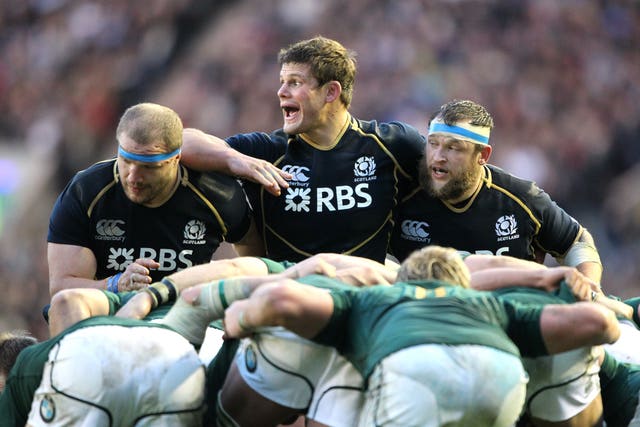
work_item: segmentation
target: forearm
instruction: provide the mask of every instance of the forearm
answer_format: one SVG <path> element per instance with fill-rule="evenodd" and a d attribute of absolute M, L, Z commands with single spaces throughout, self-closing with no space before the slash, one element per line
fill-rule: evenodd
<path fill-rule="evenodd" d="M 576 269 L 597 284 L 600 284 L 603 270 L 602 265 L 598 262 L 584 262 L 576 266 Z"/>
<path fill-rule="evenodd" d="M 205 133 L 197 129 L 189 128 L 185 128 L 183 132 L 183 144 L 181 154 L 181 162 L 187 166 L 194 169 L 204 171 L 216 171 L 224 173 L 231 173 L 229 159 L 237 153 L 227 145 L 225 141 L 217 137 Z"/>
<path fill-rule="evenodd" d="M 471 275 L 471 288 L 478 290 L 494 290 L 514 286 L 532 286 L 535 281 L 539 280 L 539 278 L 531 278 L 532 274 L 527 274 L 522 270 L 514 268 L 493 268 L 474 272 Z M 536 270 L 532 270 L 533 274 L 539 276 L 542 274 Z"/>
<path fill-rule="evenodd" d="M 240 276 L 260 276 L 269 274 L 266 264 L 258 258 L 252 257 L 236 257 L 238 258 L 216 260 L 209 263 L 194 266 L 169 275 L 168 277 L 175 285 L 178 292 L 194 285 L 215 280 Z"/>
<path fill-rule="evenodd" d="M 549 305 L 544 308 L 540 321 L 544 342 L 549 353 L 553 354 L 587 346 L 591 346 L 615 342 L 620 334 L 619 324 L 613 311 L 599 305 L 587 302 L 580 302 L 575 304 L 559 305 Z"/>
<path fill-rule="evenodd" d="M 333 311 L 333 300 L 327 291 L 310 286 L 302 285 L 292 281 L 286 280 L 259 287 L 246 302 L 242 310 L 237 314 L 241 321 L 241 328 L 245 330 L 268 326 L 281 326 L 305 338 L 311 338 L 317 335 L 327 324 Z"/>
<path fill-rule="evenodd" d="M 579 236 L 566 253 L 563 259 L 559 260 L 561 264 L 575 267 L 583 274 L 596 283 L 600 283 L 602 274 L 602 263 L 593 238 L 589 232 L 583 228 Z"/>
<path fill-rule="evenodd" d="M 532 269 L 534 270 L 547 268 L 544 265 L 531 261 L 503 255 L 497 256 L 493 255 L 471 254 L 464 259 L 465 263 L 471 272 L 479 271 L 492 268 L 509 268 Z"/>

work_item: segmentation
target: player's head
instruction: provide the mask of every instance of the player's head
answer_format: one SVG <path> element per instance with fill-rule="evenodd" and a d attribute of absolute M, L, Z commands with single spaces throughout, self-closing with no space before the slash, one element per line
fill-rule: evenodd
<path fill-rule="evenodd" d="M 420 179 L 423 188 L 432 196 L 454 203 L 468 198 L 475 189 L 483 170 L 483 165 L 487 163 L 492 149 L 489 143 L 490 132 L 493 127 L 493 119 L 486 109 L 481 105 L 469 100 L 455 100 L 441 106 L 432 116 L 429 126 L 424 160 L 421 162 Z"/>
<path fill-rule="evenodd" d="M 285 64 L 301 64 L 308 65 L 312 76 L 317 80 L 320 86 L 332 81 L 338 82 L 341 87 L 340 100 L 347 109 L 350 105 L 352 98 L 356 72 L 356 53 L 347 49 L 337 41 L 320 36 L 310 39 L 301 41 L 280 50 L 277 63 L 281 66 Z"/>
<path fill-rule="evenodd" d="M 8 332 L 0 333 L 0 392 L 4 391 L 5 381 L 19 354 L 24 348 L 37 343 L 37 340 L 25 331 L 14 331 Z"/>
<path fill-rule="evenodd" d="M 121 137 L 126 136 L 140 146 L 154 147 L 168 153 L 181 148 L 183 127 L 182 121 L 176 112 L 169 108 L 158 104 L 150 103 L 141 103 L 128 108 L 121 117 L 117 128 L 116 135 L 119 142 Z"/>
<path fill-rule="evenodd" d="M 465 263 L 457 251 L 453 248 L 430 245 L 415 251 L 408 256 L 402 263 L 398 272 L 397 281 L 424 280 L 437 280 L 466 288 L 470 288 L 470 273 Z"/>
<path fill-rule="evenodd" d="M 118 152 L 118 171 L 125 193 L 130 200 L 136 203 L 151 207 L 159 206 L 173 193 L 179 165 L 183 126 L 180 117 L 171 109 L 157 104 L 149 103 L 141 103 L 128 108 L 121 118 L 116 133 L 119 145 Z"/>

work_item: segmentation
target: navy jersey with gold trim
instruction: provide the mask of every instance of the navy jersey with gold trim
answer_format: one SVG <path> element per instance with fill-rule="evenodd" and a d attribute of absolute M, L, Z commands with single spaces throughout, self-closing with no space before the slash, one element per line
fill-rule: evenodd
<path fill-rule="evenodd" d="M 318 252 L 344 253 L 384 261 L 392 225 L 392 211 L 414 183 L 419 159 L 424 149 L 424 139 L 415 128 L 398 122 L 382 123 L 351 118 L 345 125 L 334 145 L 328 148 L 320 147 L 298 135 L 290 137 L 280 130 L 270 134 L 258 132 L 233 136 L 227 139 L 230 146 L 245 154 L 270 161 L 293 176 L 289 187 L 278 198 L 250 184 L 247 191 L 255 211 L 256 223 L 263 236 L 267 257 L 276 260 L 299 261 Z"/>
<path fill-rule="evenodd" d="M 180 183 L 171 198 L 159 207 L 151 208 L 131 202 L 127 197 L 119 181 L 116 159 L 97 163 L 85 170 L 77 173 L 59 196 L 53 208 L 49 223 L 48 242 L 85 247 L 91 249 L 97 260 L 96 279 L 101 279 L 122 271 L 137 258 L 152 258 L 161 264 L 160 269 L 151 271 L 151 277 L 157 281 L 166 275 L 185 268 L 210 261 L 213 253 L 223 240 L 234 242 L 243 237 L 249 227 L 250 211 L 245 194 L 238 181 L 228 176 L 212 173 L 200 173 L 181 167 Z"/>
<path fill-rule="evenodd" d="M 561 208 L 541 189 L 533 182 L 518 178 L 495 166 L 486 165 L 481 191 L 461 206 L 453 206 L 431 197 L 419 188 L 403 200 L 397 211 L 396 223 L 391 242 L 391 252 L 402 262 L 412 251 L 428 245 L 436 245 L 453 247 L 462 252 L 504 255 L 530 260 L 538 260 L 536 254 L 542 252 L 557 256 L 564 255 L 578 237 L 582 229 L 579 223 Z"/>

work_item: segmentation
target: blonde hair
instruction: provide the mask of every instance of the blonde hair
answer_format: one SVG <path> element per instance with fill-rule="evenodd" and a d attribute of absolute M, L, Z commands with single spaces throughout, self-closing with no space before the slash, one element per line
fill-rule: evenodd
<path fill-rule="evenodd" d="M 454 248 L 431 245 L 415 251 L 406 258 L 399 268 L 397 281 L 420 280 L 440 280 L 451 284 L 468 288 L 470 287 L 470 273 L 465 263 L 457 251 Z"/>

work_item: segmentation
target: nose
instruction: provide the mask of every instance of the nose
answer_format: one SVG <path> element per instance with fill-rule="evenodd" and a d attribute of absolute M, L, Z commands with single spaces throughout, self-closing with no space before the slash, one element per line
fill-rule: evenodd
<path fill-rule="evenodd" d="M 446 158 L 445 151 L 442 147 L 438 146 L 429 146 L 428 144 L 427 149 L 427 157 L 431 159 L 433 161 L 446 161 Z"/>
<path fill-rule="evenodd" d="M 282 98 L 288 96 L 287 86 L 286 83 L 282 83 L 277 92 L 277 96 L 280 98 Z"/>
<path fill-rule="evenodd" d="M 128 170 L 127 176 L 126 178 L 129 183 L 133 184 L 140 183 L 142 180 L 142 170 L 143 170 L 141 166 L 134 164 L 130 164 Z"/>

